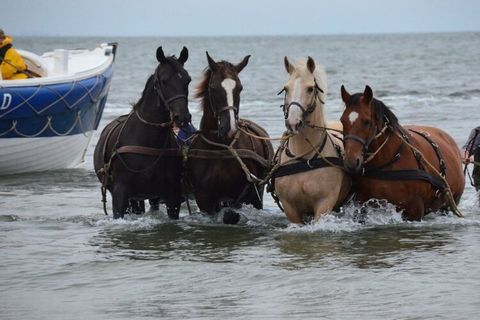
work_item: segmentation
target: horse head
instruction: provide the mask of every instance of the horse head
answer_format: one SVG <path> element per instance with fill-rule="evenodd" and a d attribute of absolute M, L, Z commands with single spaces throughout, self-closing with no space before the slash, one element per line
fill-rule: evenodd
<path fill-rule="evenodd" d="M 154 87 L 160 100 L 170 113 L 171 117 L 177 127 L 185 127 L 191 122 L 191 115 L 188 108 L 188 87 L 191 79 L 188 73 L 184 68 L 184 64 L 188 58 L 188 49 L 184 46 L 178 59 L 174 56 L 166 57 L 163 51 L 162 47 L 158 47 L 156 54 L 159 63 L 154 74 Z"/>
<path fill-rule="evenodd" d="M 376 140 L 388 129 L 404 133 L 404 129 L 399 125 L 398 120 L 389 108 L 380 101 L 374 98 L 372 90 L 367 84 L 363 93 L 349 94 L 342 84 L 341 91 L 342 100 L 345 104 L 345 109 L 341 117 L 343 127 L 345 154 L 344 164 L 347 171 L 353 174 L 360 172 L 365 163 L 365 157 L 371 148 L 376 148 L 370 145 L 376 144 Z"/>
<path fill-rule="evenodd" d="M 208 66 L 208 87 L 205 93 L 208 98 L 207 102 L 211 111 L 211 115 L 214 117 L 217 124 L 219 137 L 223 138 L 227 137 L 232 138 L 237 130 L 237 123 L 240 105 L 240 94 L 243 88 L 238 75 L 248 63 L 250 55 L 245 56 L 241 62 L 235 65 L 226 61 L 215 62 L 206 51 Z"/>
<path fill-rule="evenodd" d="M 285 68 L 290 76 L 284 87 L 279 93 L 285 92 L 284 104 L 282 105 L 285 118 L 285 124 L 288 129 L 297 134 L 308 122 L 312 125 L 320 125 L 316 123 L 312 123 L 311 114 L 321 114 L 320 119 L 321 125 L 324 125 L 323 105 L 325 100 L 326 92 L 326 74 L 322 67 L 316 67 L 314 60 L 310 56 L 306 61 L 302 60 L 295 64 L 291 64 L 286 56 L 284 62 Z M 321 108 L 316 109 L 319 104 Z"/>

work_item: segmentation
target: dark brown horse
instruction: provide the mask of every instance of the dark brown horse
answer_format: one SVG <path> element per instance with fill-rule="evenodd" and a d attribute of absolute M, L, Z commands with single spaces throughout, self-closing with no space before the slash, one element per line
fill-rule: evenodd
<path fill-rule="evenodd" d="M 214 214 L 224 207 L 236 207 L 242 203 L 251 204 L 258 209 L 263 208 L 263 185 L 259 185 L 257 179 L 261 179 L 266 176 L 273 154 L 273 149 L 269 141 L 255 138 L 255 136 L 269 137 L 267 133 L 259 126 L 250 121 L 239 119 L 240 97 L 242 85 L 238 75 L 247 64 L 250 56 L 246 56 L 239 64 L 235 65 L 225 61 L 215 62 L 207 53 L 208 67 L 204 74 L 203 80 L 198 84 L 196 97 L 202 99 L 203 114 L 200 126 L 200 132 L 191 144 L 188 155 L 187 176 L 191 184 L 196 201 L 200 209 L 210 214 Z M 234 210 L 226 210 L 224 216 L 224 223 L 236 224 L 240 217 Z M 237 153 L 241 161 L 232 154 L 232 149 Z"/>
<path fill-rule="evenodd" d="M 104 188 L 108 189 L 112 196 L 113 218 L 123 217 L 129 208 L 134 205 L 140 207 L 139 203 L 143 203 L 143 199 L 160 199 L 166 202 L 168 215 L 172 218 L 178 218 L 180 206 L 183 199 L 181 179 L 182 175 L 182 156 L 172 128 L 174 122 L 179 127 L 187 126 L 192 118 L 188 109 L 188 88 L 191 78 L 183 66 L 188 58 L 188 50 L 184 47 L 178 59 L 173 56 L 166 58 L 160 46 L 157 50 L 157 59 L 159 63 L 153 75 L 149 77 L 140 100 L 135 104 L 130 114 L 119 117 L 106 126 L 101 135 L 94 152 L 94 168 Z"/>
<path fill-rule="evenodd" d="M 342 85 L 341 95 L 346 107 L 340 119 L 343 125 L 345 152 L 344 164 L 347 170 L 352 174 L 357 201 L 364 202 L 372 198 L 385 199 L 403 210 L 404 218 L 411 220 L 420 220 L 427 212 L 448 208 L 447 192 L 451 191 L 454 200 L 457 204 L 464 190 L 464 178 L 462 170 L 461 154 L 452 137 L 442 130 L 433 127 L 412 125 L 406 126 L 401 126 L 392 111 L 382 102 L 374 98 L 371 88 L 367 85 L 363 94 L 359 93 L 350 95 Z"/>

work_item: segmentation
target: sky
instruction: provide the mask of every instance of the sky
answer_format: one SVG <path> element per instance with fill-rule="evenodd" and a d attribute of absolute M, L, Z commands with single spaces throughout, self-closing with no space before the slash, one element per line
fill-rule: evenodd
<path fill-rule="evenodd" d="M 1 0 L 0 26 L 8 34 L 16 36 L 165 36 L 282 35 L 340 34 L 435 32 L 480 31 L 480 0 L 474 0 L 225 0 L 37 0 Z"/>

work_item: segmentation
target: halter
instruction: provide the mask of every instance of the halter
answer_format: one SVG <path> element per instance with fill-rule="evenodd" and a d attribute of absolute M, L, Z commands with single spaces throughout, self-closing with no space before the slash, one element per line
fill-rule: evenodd
<path fill-rule="evenodd" d="M 389 122 L 388 118 L 384 117 L 385 123 L 382 129 L 377 133 L 378 126 L 375 122 L 375 126 L 372 126 L 373 130 L 370 130 L 369 136 L 366 140 L 357 135 L 352 134 L 348 134 L 343 137 L 344 143 L 348 140 L 352 140 L 361 144 L 363 148 L 362 155 L 365 160 L 365 157 L 368 153 L 368 149 L 373 140 L 377 139 L 384 134 L 389 127 Z M 383 148 L 388 140 L 388 137 L 383 144 L 364 161 L 364 164 L 372 160 L 377 153 Z"/>
<path fill-rule="evenodd" d="M 159 109 L 163 102 L 163 104 L 167 109 L 170 113 L 170 120 L 165 122 L 160 123 L 150 122 L 144 119 L 136 109 L 135 112 L 139 120 L 144 123 L 152 126 L 159 127 L 170 127 L 172 124 L 172 113 L 173 111 L 169 104 L 173 102 L 180 99 L 185 99 L 188 103 L 188 99 L 187 95 L 183 94 L 174 95 L 173 97 L 166 99 L 163 93 L 163 87 L 158 75 L 157 70 L 154 75 L 154 81 L 153 86 L 159 100 Z"/>
<path fill-rule="evenodd" d="M 313 97 L 311 103 L 306 107 L 308 108 L 303 107 L 299 102 L 293 101 L 287 104 L 287 94 L 285 88 L 280 91 L 277 95 L 279 95 L 285 92 L 284 98 L 284 102 L 280 107 L 283 111 L 284 115 L 284 119 L 287 120 L 288 118 L 289 111 L 292 106 L 296 106 L 300 108 L 302 111 L 302 120 L 306 120 L 305 119 L 309 114 L 313 113 L 316 108 L 316 99 L 318 98 L 322 104 L 324 104 L 324 101 L 318 97 L 318 92 L 324 93 L 324 91 L 320 88 L 315 79 L 314 80 L 314 84 L 315 84 L 314 88 Z"/>
<path fill-rule="evenodd" d="M 158 72 L 155 72 L 154 87 L 154 89 L 157 93 L 159 100 L 164 103 L 164 104 L 171 113 L 172 111 L 170 105 L 171 102 L 181 99 L 186 99 L 184 100 L 188 101 L 188 99 L 187 95 L 183 94 L 178 94 L 166 99 L 163 93 L 163 87 L 158 75 Z"/>
<path fill-rule="evenodd" d="M 211 94 L 211 84 L 213 76 L 213 71 L 211 71 L 210 80 L 209 78 L 208 87 L 208 94 L 210 106 L 212 112 L 214 116 L 217 120 L 218 125 L 220 125 L 220 117 L 222 113 L 226 111 L 233 110 L 234 112 L 235 117 L 235 121 L 238 121 L 238 115 L 239 111 L 237 107 L 233 106 L 228 106 L 224 107 L 217 112 L 213 105 Z"/>

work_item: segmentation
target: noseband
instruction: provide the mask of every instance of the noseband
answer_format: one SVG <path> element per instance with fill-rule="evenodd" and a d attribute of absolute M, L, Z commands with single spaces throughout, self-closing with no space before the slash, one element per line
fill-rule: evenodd
<path fill-rule="evenodd" d="M 220 124 L 220 117 L 223 112 L 233 110 L 235 116 L 235 120 L 238 121 L 238 114 L 239 112 L 237 107 L 233 106 L 228 106 L 224 107 L 217 111 L 213 104 L 211 92 L 211 84 L 213 76 L 211 73 L 208 85 L 208 94 L 210 105 L 211 110 L 214 116 L 217 120 L 218 124 Z"/>
<path fill-rule="evenodd" d="M 316 81 L 317 80 L 314 80 L 314 84 L 315 84 L 313 96 L 312 101 L 307 107 L 308 108 L 303 107 L 299 102 L 293 101 L 289 103 L 287 103 L 287 94 L 285 89 L 283 89 L 276 95 L 280 95 L 285 91 L 284 102 L 280 107 L 283 111 L 285 120 L 289 118 L 288 117 L 289 111 L 292 106 L 296 106 L 300 108 L 302 111 L 302 120 L 305 120 L 306 117 L 314 111 L 316 107 L 316 103 L 315 102 L 318 97 L 318 92 L 324 93 L 324 92 L 319 86 Z M 324 105 L 324 101 L 319 98 L 320 102 Z"/>
<path fill-rule="evenodd" d="M 158 75 L 158 72 L 155 73 L 154 85 L 154 89 L 157 93 L 159 99 L 167 108 L 170 112 L 173 112 L 172 107 L 171 109 L 170 105 L 172 102 L 177 100 L 182 99 L 186 100 L 188 103 L 188 99 L 187 95 L 183 94 L 178 94 L 166 99 L 163 93 L 163 87 Z"/>
<path fill-rule="evenodd" d="M 344 143 L 348 140 L 352 140 L 361 144 L 363 148 L 362 154 L 364 158 L 368 153 L 368 149 L 373 140 L 377 139 L 378 138 L 385 133 L 385 132 L 389 127 L 389 122 L 387 118 L 383 118 L 385 122 L 383 128 L 377 133 L 378 128 L 376 122 L 373 127 L 374 129 L 370 131 L 368 138 L 366 140 L 361 137 L 357 135 L 352 134 L 348 134 L 343 137 Z M 375 154 L 380 150 L 378 150 L 373 154 Z M 379 149 L 384 146 L 384 144 L 379 148 Z"/>
<path fill-rule="evenodd" d="M 173 111 L 170 105 L 172 102 L 181 99 L 185 99 L 188 104 L 188 99 L 187 95 L 183 94 L 174 95 L 173 97 L 166 99 L 163 93 L 163 87 L 158 75 L 157 70 L 154 75 L 154 81 L 153 86 L 159 100 L 159 108 L 163 105 L 166 107 L 170 114 L 170 120 L 166 122 L 159 123 L 153 122 L 148 121 L 141 116 L 137 109 L 135 112 L 139 120 L 144 123 L 156 127 L 161 127 L 163 128 L 172 126 L 172 115 Z"/>

